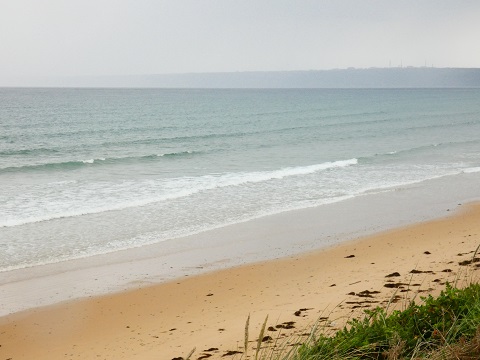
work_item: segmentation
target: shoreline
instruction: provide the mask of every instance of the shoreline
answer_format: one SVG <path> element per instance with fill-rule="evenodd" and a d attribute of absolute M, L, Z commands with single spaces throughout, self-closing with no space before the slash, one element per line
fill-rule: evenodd
<path fill-rule="evenodd" d="M 0 273 L 0 297 L 3 303 L 0 309 L 0 317 L 17 312 L 72 300 L 120 292 L 234 267 L 298 255 L 318 250 L 391 229 L 443 217 L 456 208 L 458 204 L 480 200 L 479 173 L 468 173 L 431 180 L 409 186 L 390 189 L 380 193 L 368 194 L 340 202 L 267 216 L 246 222 L 223 227 L 186 237 L 102 255 Z"/>
<path fill-rule="evenodd" d="M 250 313 L 251 339 L 255 342 L 259 327 L 268 314 L 268 325 L 290 336 L 313 324 L 318 317 L 330 316 L 331 328 L 339 328 L 348 317 L 361 313 L 363 309 L 383 304 L 394 299 L 399 307 L 407 296 L 439 292 L 446 282 L 462 281 L 475 275 L 475 267 L 459 266 L 458 262 L 471 258 L 480 241 L 480 202 L 462 206 L 447 216 L 397 228 L 362 237 L 325 248 L 268 261 L 262 261 L 152 285 L 144 281 L 139 288 L 113 294 L 80 299 L 14 313 L 0 318 L 0 353 L 13 359 L 59 359 L 72 358 L 138 359 L 171 358 L 186 356 L 193 347 L 197 348 L 194 358 L 205 355 L 212 359 L 219 358 L 228 351 L 242 351 L 245 322 Z M 290 329 L 276 328 L 292 322 L 294 327 Z M 270 331 L 268 335 L 275 339 L 279 332 Z M 396 271 L 400 276 L 385 278 Z M 384 287 L 389 283 L 398 287 Z"/>

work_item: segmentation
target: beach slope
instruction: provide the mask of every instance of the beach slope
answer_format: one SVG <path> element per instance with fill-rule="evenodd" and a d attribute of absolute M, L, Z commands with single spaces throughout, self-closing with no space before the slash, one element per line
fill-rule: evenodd
<path fill-rule="evenodd" d="M 245 322 L 250 313 L 250 339 L 254 341 L 265 318 L 269 315 L 267 335 L 273 338 L 293 339 L 292 334 L 300 335 L 320 317 L 330 317 L 320 322 L 332 329 L 341 327 L 348 318 L 361 314 L 364 309 L 391 304 L 400 308 L 406 300 L 420 294 L 437 293 L 444 288 L 446 282 L 459 283 L 475 278 L 475 263 L 469 266 L 461 265 L 471 260 L 480 241 L 480 204 L 460 205 L 455 213 L 440 219 L 392 230 L 307 254 L 224 270 L 121 293 L 78 300 L 16 313 L 0 318 L 0 359 L 170 359 L 184 357 L 195 347 L 196 351 L 192 358 L 219 358 L 231 351 L 243 351 Z"/>

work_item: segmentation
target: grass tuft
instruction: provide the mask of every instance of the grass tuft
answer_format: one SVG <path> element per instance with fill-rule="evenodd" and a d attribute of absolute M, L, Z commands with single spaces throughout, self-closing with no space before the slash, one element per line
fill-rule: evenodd
<path fill-rule="evenodd" d="M 306 360 L 357 360 L 364 359 L 368 360 L 445 359 L 458 359 L 463 360 L 480 359 L 480 284 L 472 284 L 462 290 L 447 284 L 445 290 L 437 297 L 428 296 L 422 298 L 423 303 L 417 304 L 412 301 L 401 311 L 397 310 L 390 313 L 384 308 L 378 308 L 371 310 L 366 310 L 363 318 L 350 320 L 346 326 L 331 336 L 321 333 L 311 337 L 311 341 L 301 345 L 294 354 L 279 355 L 277 359 Z"/>
<path fill-rule="evenodd" d="M 244 355 L 247 356 L 248 350 L 249 333 L 249 329 L 250 313 L 247 318 L 245 326 L 244 339 Z"/>
<path fill-rule="evenodd" d="M 265 330 L 267 323 L 268 319 L 268 315 L 267 315 L 261 329 L 257 342 L 257 346 L 255 356 L 255 360 L 259 359 L 258 358 L 258 356 L 261 346 L 265 332 Z"/>
<path fill-rule="evenodd" d="M 463 289 L 457 288 L 447 283 L 446 288 L 436 297 L 431 296 L 421 297 L 421 303 L 410 301 L 403 310 L 387 311 L 388 307 L 365 310 L 363 317 L 349 320 L 344 328 L 332 334 L 316 323 L 307 339 L 301 344 L 294 342 L 294 346 L 277 347 L 277 342 L 269 352 L 262 351 L 260 357 L 258 357 L 268 317 L 265 321 L 257 341 L 255 359 L 272 360 L 417 360 L 421 359 L 440 360 L 480 360 L 480 284 L 472 283 Z"/>
<path fill-rule="evenodd" d="M 186 360 L 190 360 L 192 355 L 193 355 L 196 350 L 195 346 L 190 352 L 185 359 Z"/>

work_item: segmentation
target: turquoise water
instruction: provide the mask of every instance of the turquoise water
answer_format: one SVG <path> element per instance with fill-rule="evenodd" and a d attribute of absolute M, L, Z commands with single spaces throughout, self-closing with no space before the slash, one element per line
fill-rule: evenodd
<path fill-rule="evenodd" d="M 393 189 L 435 178 L 480 171 L 480 89 L 368 90 L 174 90 L 150 89 L 0 89 L 0 271 L 15 269 L 100 254 L 174 239 L 182 236 L 289 210 L 316 206 Z"/>

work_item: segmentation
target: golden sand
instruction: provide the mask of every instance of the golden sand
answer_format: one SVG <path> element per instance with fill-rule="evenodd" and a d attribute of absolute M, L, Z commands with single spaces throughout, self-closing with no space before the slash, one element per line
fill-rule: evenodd
<path fill-rule="evenodd" d="M 480 204 L 460 207 L 452 216 L 382 233 L 303 255 L 224 270 L 122 293 L 68 302 L 13 314 L 0 319 L 0 360 L 7 359 L 170 359 L 184 357 L 195 347 L 196 351 L 192 359 L 204 358 L 216 359 L 230 351 L 243 351 L 245 321 L 250 313 L 250 339 L 255 340 L 265 316 L 269 315 L 267 337 L 293 339 L 292 334 L 302 334 L 320 317 L 329 316 L 329 320 L 322 323 L 334 329 L 343 325 L 349 317 L 360 314 L 363 309 L 384 305 L 391 300 L 400 308 L 407 297 L 440 292 L 445 283 L 474 278 L 476 266 L 459 266 L 460 261 L 471 258 L 480 242 Z M 251 346 L 256 347 L 256 340 L 251 342 Z"/>

